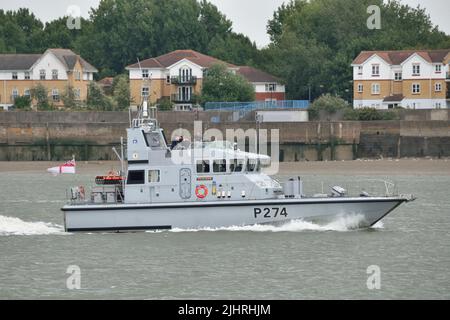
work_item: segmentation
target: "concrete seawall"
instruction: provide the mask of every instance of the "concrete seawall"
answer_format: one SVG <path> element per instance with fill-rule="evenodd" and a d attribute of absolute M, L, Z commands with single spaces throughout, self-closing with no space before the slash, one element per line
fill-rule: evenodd
<path fill-rule="evenodd" d="M 421 121 L 379 121 L 367 122 L 351 121 L 329 122 L 279 123 L 261 124 L 261 129 L 278 129 L 280 137 L 280 161 L 349 160 L 359 158 L 402 157 L 450 157 L 450 121 L 446 120 L 439 121 L 423 120 Z M 73 153 L 79 160 L 105 160 L 116 159 L 111 149 L 119 146 L 120 137 L 126 135 L 125 129 L 129 126 L 129 117 L 127 112 L 1 112 L 0 117 L 0 161 L 33 160 L 62 160 L 70 158 Z M 252 129 L 256 127 L 254 121 L 230 122 L 234 115 L 230 113 L 218 113 L 200 112 L 196 113 L 174 112 L 159 112 L 158 117 L 168 137 L 177 129 L 186 129 L 192 133 L 195 119 L 203 121 L 203 129 L 216 128 L 225 133 L 226 129 Z"/>

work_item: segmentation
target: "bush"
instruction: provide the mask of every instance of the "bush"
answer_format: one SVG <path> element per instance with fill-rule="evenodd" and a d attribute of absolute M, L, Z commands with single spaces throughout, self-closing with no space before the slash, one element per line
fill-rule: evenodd
<path fill-rule="evenodd" d="M 345 120 L 354 121 L 370 121 L 391 120 L 397 120 L 399 117 L 396 111 L 381 111 L 374 108 L 363 108 L 361 109 L 352 109 L 345 112 L 344 118 Z"/>
<path fill-rule="evenodd" d="M 157 104 L 158 108 L 158 110 L 163 111 L 168 111 L 172 110 L 173 106 L 173 104 L 170 100 L 169 98 L 160 98 Z"/>
<path fill-rule="evenodd" d="M 311 105 L 309 109 L 308 108 L 310 120 L 315 120 L 319 119 L 320 112 L 325 112 L 329 114 L 334 114 L 341 110 L 346 110 L 351 108 L 349 104 L 344 100 L 338 96 L 334 96 L 329 94 L 325 94 L 316 99 Z"/>
<path fill-rule="evenodd" d="M 31 98 L 28 96 L 19 96 L 21 97 L 17 97 L 14 102 L 14 108 L 25 111 L 31 110 Z"/>

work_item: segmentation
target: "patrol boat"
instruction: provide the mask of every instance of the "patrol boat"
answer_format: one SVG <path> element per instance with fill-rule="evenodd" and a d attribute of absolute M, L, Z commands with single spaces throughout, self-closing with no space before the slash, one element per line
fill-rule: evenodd
<path fill-rule="evenodd" d="M 178 141 L 169 145 L 156 118 L 144 103 L 137 117 L 131 121 L 128 129 L 126 147 L 127 163 L 125 171 L 124 149 L 121 156 L 115 151 L 122 163 L 122 172 L 97 177 L 90 194 L 86 196 L 84 187 L 71 188 L 69 202 L 63 207 L 65 228 L 67 232 L 123 232 L 153 230 L 216 228 L 260 224 L 282 224 L 298 219 L 321 224 L 330 222 L 340 217 L 356 215 L 360 217 L 358 227 L 363 228 L 372 226 L 404 202 L 415 200 L 413 196 L 390 193 L 380 196 L 373 196 L 364 191 L 357 196 L 349 196 L 343 187 L 332 186 L 329 194 L 319 194 L 308 196 L 303 193 L 303 181 L 298 177 L 290 178 L 282 184 L 262 172 L 262 168 L 270 165 L 270 157 L 260 154 L 241 151 L 233 143 L 217 141 L 209 142 L 196 142 Z"/>

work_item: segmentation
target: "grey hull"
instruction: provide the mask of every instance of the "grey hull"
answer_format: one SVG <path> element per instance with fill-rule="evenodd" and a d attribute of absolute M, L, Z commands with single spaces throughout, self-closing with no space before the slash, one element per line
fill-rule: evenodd
<path fill-rule="evenodd" d="M 63 207 L 65 226 L 67 232 L 109 232 L 172 229 L 174 228 L 187 229 L 216 228 L 260 224 L 281 224 L 294 220 L 300 220 L 309 221 L 321 224 L 330 222 L 340 217 L 356 215 L 360 217 L 358 227 L 362 228 L 372 226 L 397 207 L 408 200 L 400 197 L 380 198 L 335 198 L 313 199 L 286 199 L 233 201 L 197 202 L 188 202 L 176 204 L 127 204 L 95 205 L 67 205 Z"/>

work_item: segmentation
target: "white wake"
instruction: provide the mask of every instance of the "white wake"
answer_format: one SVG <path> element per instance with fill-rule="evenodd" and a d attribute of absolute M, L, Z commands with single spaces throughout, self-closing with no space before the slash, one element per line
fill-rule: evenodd
<path fill-rule="evenodd" d="M 177 228 L 172 229 L 171 232 L 193 232 L 206 231 L 210 232 L 219 231 L 264 232 L 291 232 L 314 231 L 333 231 L 342 232 L 351 231 L 359 229 L 364 217 L 363 215 L 349 215 L 336 218 L 335 220 L 327 224 L 322 225 L 302 220 L 293 220 L 281 225 L 258 224 L 246 226 L 236 226 L 216 228 L 183 229 Z M 372 227 L 374 229 L 380 229 L 384 228 L 383 224 L 381 221 Z"/>
<path fill-rule="evenodd" d="M 20 219 L 19 218 L 3 216 L 0 215 L 0 236 L 19 235 L 41 235 L 60 234 L 64 234 L 64 230 L 62 226 L 56 224 L 43 222 L 27 222 Z"/>

